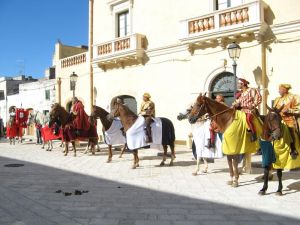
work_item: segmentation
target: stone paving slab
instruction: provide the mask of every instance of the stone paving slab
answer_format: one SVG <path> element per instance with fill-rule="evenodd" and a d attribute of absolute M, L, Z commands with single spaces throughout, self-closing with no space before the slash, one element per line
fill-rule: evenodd
<path fill-rule="evenodd" d="M 107 151 L 103 150 L 94 156 L 82 154 L 84 147 L 81 147 L 77 157 L 69 156 L 64 157 L 56 142 L 54 151 L 50 152 L 43 150 L 37 145 L 27 142 L 13 146 L 1 141 L 0 146 L 0 225 L 49 225 L 53 224 L 70 225 L 97 225 L 101 224 L 126 225 L 168 224 L 177 225 L 215 225 L 289 225 L 300 224 L 299 204 L 300 200 L 300 171 L 285 172 L 283 177 L 284 191 L 284 196 L 279 197 L 274 194 L 277 188 L 277 180 L 270 182 L 268 195 L 258 197 L 257 193 L 262 186 L 260 178 L 262 172 L 262 168 L 253 168 L 253 175 L 241 175 L 239 188 L 227 187 L 228 171 L 225 159 L 219 159 L 209 165 L 209 173 L 204 175 L 192 176 L 196 164 L 189 149 L 177 146 L 177 156 L 174 167 L 159 167 L 161 158 L 157 156 L 158 151 L 153 149 L 144 150 L 140 151 L 140 167 L 135 170 L 131 169 L 132 155 L 127 153 L 121 159 L 116 155 L 111 163 L 106 163 Z M 75 189 L 90 191 L 81 195 L 66 196 L 62 193 L 54 193 L 58 190 L 65 192 L 74 192 Z M 23 163 L 24 167 L 11 168 L 3 166 L 10 163 Z M 255 164 L 261 160 L 260 156 L 254 156 L 253 160 Z"/>

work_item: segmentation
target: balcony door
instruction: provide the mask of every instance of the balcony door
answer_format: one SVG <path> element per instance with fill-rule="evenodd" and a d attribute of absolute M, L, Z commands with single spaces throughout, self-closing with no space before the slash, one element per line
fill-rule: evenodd
<path fill-rule="evenodd" d="M 118 25 L 117 33 L 118 31 L 117 36 L 119 37 L 123 37 L 129 35 L 130 31 L 130 24 L 129 11 L 127 10 L 123 12 L 117 14 L 117 22 L 118 20 L 117 27 Z"/>
<path fill-rule="evenodd" d="M 237 6 L 244 3 L 242 2 L 245 0 L 215 0 L 214 3 L 214 9 L 217 10 L 221 10 L 231 7 Z"/>

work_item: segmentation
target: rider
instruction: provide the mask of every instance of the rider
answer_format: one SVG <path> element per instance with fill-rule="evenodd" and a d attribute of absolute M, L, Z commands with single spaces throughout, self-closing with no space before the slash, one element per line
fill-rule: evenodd
<path fill-rule="evenodd" d="M 149 93 L 144 93 L 143 98 L 143 102 L 142 102 L 140 111 L 139 115 L 141 115 L 145 117 L 146 129 L 145 127 L 147 138 L 148 138 L 146 142 L 148 143 L 152 142 L 152 135 L 151 128 L 151 124 L 153 121 L 152 117 L 155 117 L 155 106 L 154 102 L 150 100 L 151 96 Z"/>
<path fill-rule="evenodd" d="M 74 127 L 75 127 L 77 135 L 80 136 L 83 130 L 89 130 L 90 127 L 89 118 L 84 109 L 84 106 L 81 101 L 79 101 L 77 97 L 73 97 L 72 102 L 72 112 L 76 117 L 73 122 Z"/>
<path fill-rule="evenodd" d="M 233 103 L 234 107 L 238 108 L 240 107 L 242 111 L 246 113 L 246 118 L 247 124 L 250 129 L 251 133 L 251 139 L 249 139 L 253 142 L 257 140 L 257 137 L 255 127 L 253 123 L 253 116 L 262 100 L 262 98 L 258 90 L 257 89 L 248 87 L 249 83 L 248 81 L 242 78 L 238 78 L 238 87 L 240 90 L 239 94 L 237 94 L 236 99 Z"/>
<path fill-rule="evenodd" d="M 279 87 L 279 93 L 280 97 L 277 97 L 274 102 L 274 107 L 278 109 L 282 107 L 283 105 L 283 108 L 280 113 L 281 115 L 283 120 L 287 125 L 291 134 L 292 140 L 291 147 L 291 151 L 290 153 L 293 158 L 297 157 L 298 153 L 295 145 L 297 136 L 299 139 L 299 128 L 297 122 L 297 117 L 299 117 L 300 111 L 300 97 L 291 93 L 288 91 L 292 88 L 290 84 L 280 84 Z"/>

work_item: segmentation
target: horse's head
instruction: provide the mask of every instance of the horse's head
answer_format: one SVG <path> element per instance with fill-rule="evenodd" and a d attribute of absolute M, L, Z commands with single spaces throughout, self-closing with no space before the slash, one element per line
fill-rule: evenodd
<path fill-rule="evenodd" d="M 122 107 L 124 103 L 123 103 L 122 99 L 118 98 L 117 99 L 114 103 L 111 111 L 107 116 L 107 119 L 111 120 L 116 117 L 119 117 L 120 115 L 120 110 Z"/>
<path fill-rule="evenodd" d="M 195 102 L 189 115 L 188 114 L 188 119 L 191 124 L 197 123 L 195 122 L 201 117 L 207 113 L 206 102 L 206 92 L 203 96 L 201 92 L 200 94 L 197 98 L 196 102 Z"/>
<path fill-rule="evenodd" d="M 282 118 L 280 114 L 280 113 L 284 106 L 283 106 L 279 109 L 273 108 L 269 108 L 271 107 L 267 106 L 268 112 L 266 116 L 265 117 L 264 124 L 263 133 L 265 137 L 264 138 L 268 139 L 277 140 L 281 138 L 282 136 L 282 130 L 281 128 Z"/>
<path fill-rule="evenodd" d="M 188 117 L 191 112 L 193 106 L 192 105 L 186 109 L 185 110 L 185 111 L 179 113 L 177 117 L 178 120 L 180 121 L 188 118 Z"/>
<path fill-rule="evenodd" d="M 51 127 L 54 123 L 58 121 L 62 113 L 62 108 L 59 103 L 56 103 L 52 105 L 51 110 L 49 114 L 49 127 Z"/>

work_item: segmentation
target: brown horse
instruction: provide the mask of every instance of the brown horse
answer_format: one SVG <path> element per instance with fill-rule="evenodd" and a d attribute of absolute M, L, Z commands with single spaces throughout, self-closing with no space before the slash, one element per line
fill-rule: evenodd
<path fill-rule="evenodd" d="M 195 103 L 189 116 L 190 123 L 194 123 L 202 116 L 208 112 L 210 118 L 215 121 L 220 131 L 224 133 L 231 124 L 235 121 L 237 121 L 236 116 L 236 110 L 225 105 L 215 101 L 209 98 L 204 95 L 200 94 L 197 99 Z M 238 186 L 239 173 L 238 168 L 238 164 L 240 152 L 238 148 L 240 142 L 236 142 L 236 145 L 231 147 L 230 153 L 227 153 L 227 158 L 229 169 L 231 180 L 227 183 L 234 187 Z M 246 157 L 246 165 L 251 168 L 251 157 L 249 160 L 250 153 L 245 153 Z M 244 130 L 236 130 L 234 134 L 238 134 L 240 132 L 244 132 Z M 235 137 L 231 134 L 228 139 L 235 139 Z"/>
<path fill-rule="evenodd" d="M 173 162 L 176 157 L 175 156 L 175 132 L 174 127 L 172 123 L 169 119 L 165 118 L 161 118 L 163 131 L 162 132 L 162 136 L 166 136 L 162 138 L 164 143 L 162 143 L 164 151 L 162 163 L 161 161 L 160 166 L 166 165 L 165 164 L 165 163 L 167 156 L 168 145 L 170 146 L 171 152 L 171 160 L 169 166 L 173 166 Z M 122 100 L 118 99 L 114 106 L 113 111 L 112 109 L 111 116 L 114 117 L 120 117 L 125 132 L 133 125 L 138 118 L 138 116 L 122 103 Z M 134 162 L 132 168 L 135 169 L 139 166 L 139 164 L 138 149 L 132 149 L 132 150 L 134 157 Z"/>
<path fill-rule="evenodd" d="M 101 122 L 103 127 L 102 130 L 105 136 L 105 131 L 107 131 L 111 126 L 113 121 L 108 119 L 108 117 L 109 113 L 105 110 L 102 108 L 98 106 L 94 105 L 92 109 L 92 111 L 91 116 L 97 119 L 99 118 Z M 108 154 L 109 152 L 107 163 L 111 162 L 112 160 L 113 153 L 112 150 L 112 145 L 108 144 Z M 124 152 L 126 148 L 126 145 L 124 145 L 121 151 L 119 158 L 122 158 Z"/>
<path fill-rule="evenodd" d="M 97 144 L 98 140 L 97 134 L 95 132 L 96 127 L 91 125 L 89 130 L 85 132 L 83 132 L 80 136 L 76 134 L 76 131 L 72 124 L 72 123 L 76 116 L 72 113 L 68 113 L 60 104 L 56 103 L 52 106 L 52 108 L 50 114 L 50 119 L 49 124 L 50 128 L 54 123 L 55 122 L 59 121 L 62 127 L 63 134 L 63 138 L 65 143 L 65 155 L 66 157 L 69 151 L 69 142 L 71 142 L 73 147 L 74 152 L 74 156 L 76 156 L 76 152 L 75 139 L 83 139 L 88 140 L 91 145 L 92 149 L 92 153 L 95 154 L 95 145 Z"/>

